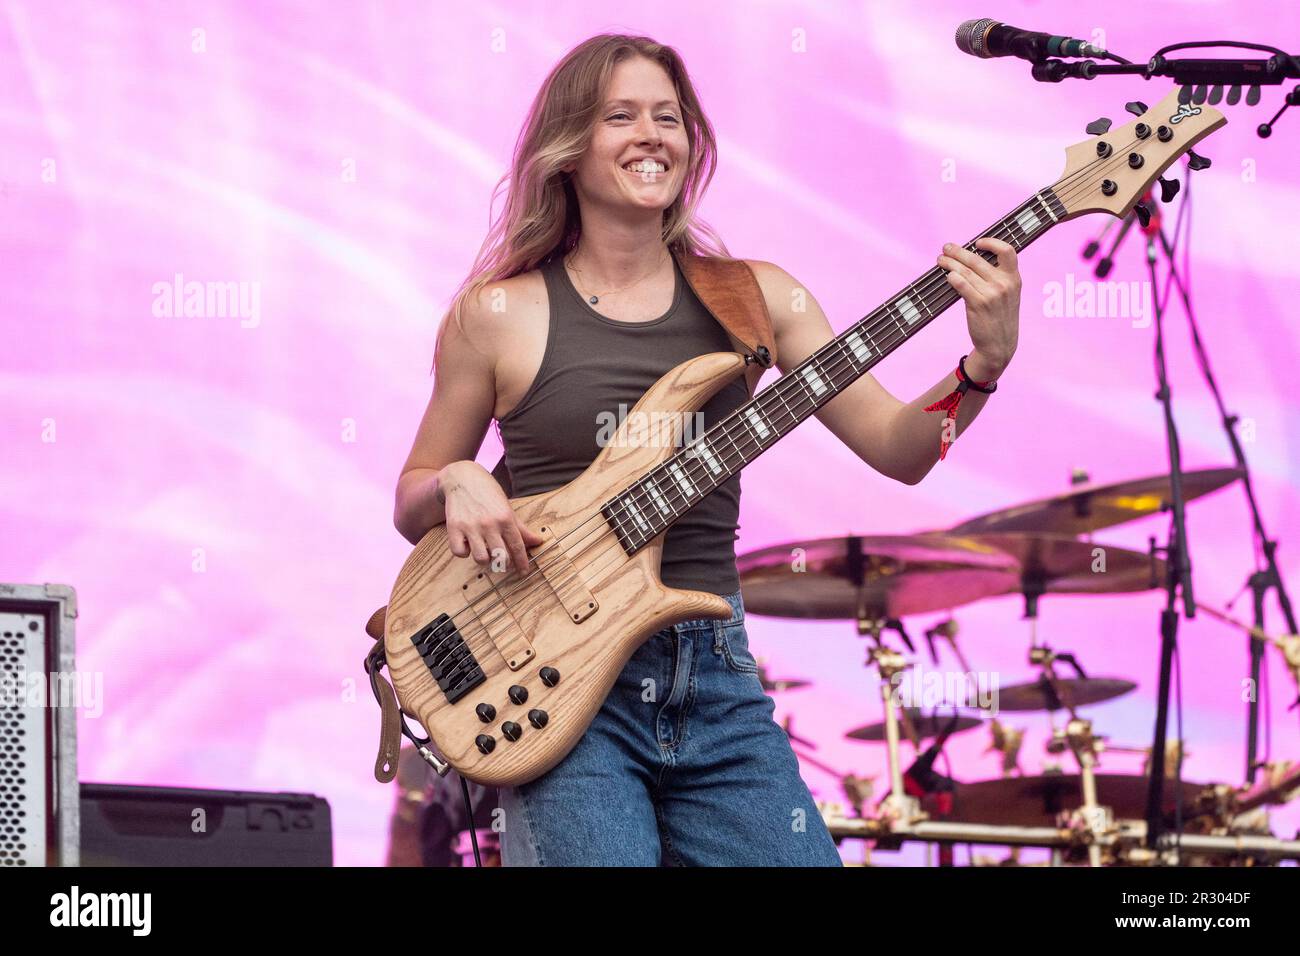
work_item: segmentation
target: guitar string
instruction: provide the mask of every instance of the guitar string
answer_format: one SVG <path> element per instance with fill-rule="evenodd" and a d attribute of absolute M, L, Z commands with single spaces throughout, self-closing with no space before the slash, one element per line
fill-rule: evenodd
<path fill-rule="evenodd" d="M 932 268 L 922 279 L 913 282 L 904 290 L 896 295 L 864 319 L 854 325 L 860 325 L 879 312 L 881 316 L 870 326 L 860 331 L 866 334 L 877 351 L 883 356 L 906 341 L 911 335 L 898 323 L 902 315 L 895 308 L 891 314 L 892 303 L 905 296 L 906 291 L 913 291 L 931 314 L 927 323 L 938 315 L 929 305 L 930 298 L 937 292 L 941 298 L 955 295 L 955 291 L 945 278 L 949 270 L 938 269 L 938 275 L 931 275 L 936 268 Z M 999 220 L 981 235 L 999 238 L 996 234 L 1000 232 L 1005 233 L 1004 239 L 1013 243 L 1017 242 L 1013 229 L 1018 225 L 1019 219 L 1032 206 L 1039 205 L 1048 210 L 1054 225 L 1057 220 L 1050 210 L 1049 201 L 1043 198 L 1043 192 L 1050 190 L 1058 201 L 1072 200 L 1092 188 L 1092 183 L 1083 184 L 1083 188 L 1080 192 L 1078 180 L 1090 173 L 1095 177 L 1124 161 L 1124 154 L 1135 145 L 1140 145 L 1144 140 L 1138 139 L 1117 149 L 1113 148 L 1111 155 L 1093 160 L 1075 172 L 1040 190 L 1017 206 L 1013 211 Z M 539 564 L 537 570 L 531 571 L 522 577 L 512 580 L 508 578 L 495 585 L 478 597 L 472 599 L 452 617 L 458 617 L 478 602 L 490 596 L 495 596 L 496 600 L 486 605 L 484 609 L 489 612 L 499 607 L 504 608 L 504 614 L 525 613 L 541 602 L 553 596 L 548 594 L 539 595 L 533 603 L 512 607 L 505 604 L 505 600 L 527 584 L 532 577 L 543 570 Z M 604 517 L 603 509 L 589 516 L 534 556 L 533 562 L 553 549 L 558 548 L 571 563 L 591 545 L 584 545 L 575 551 L 560 543 L 577 532 L 585 525 L 598 518 Z M 762 390 L 749 402 L 712 427 L 709 432 L 717 431 L 724 433 L 733 420 L 739 418 L 741 414 L 761 398 L 765 399 L 768 391 L 776 391 L 784 382 L 799 379 L 799 366 L 777 381 L 768 389 Z M 818 369 L 834 381 L 846 366 L 852 366 L 857 372 L 857 363 L 844 352 L 844 343 L 837 337 L 821 347 L 818 353 L 833 345 L 837 354 L 833 360 L 833 365 Z M 786 406 L 783 412 L 777 412 L 789 417 L 790 421 L 796 423 L 801 420 L 801 415 L 811 414 L 816 408 L 817 403 L 815 398 L 812 403 L 813 407 L 803 413 L 802 406 L 808 400 L 805 383 L 800 385 L 806 392 L 795 400 L 800 412 L 792 411 L 785 401 L 785 397 L 777 393 L 776 397 Z M 572 572 L 564 580 L 553 583 L 553 589 L 557 593 L 576 578 L 581 578 L 580 570 L 594 575 L 609 566 L 609 561 L 597 568 L 594 564 L 580 569 L 574 564 Z M 677 463 L 689 472 L 692 467 L 702 469 L 703 465 L 697 459 L 693 463 L 677 462 L 675 458 L 661 463 L 653 468 L 634 483 L 629 490 L 672 463 Z M 883 348 L 874 342 L 876 335 L 890 324 L 897 326 L 904 333 L 901 339 L 888 341 Z M 499 614 L 494 618 L 486 620 L 476 613 L 476 623 L 480 632 L 491 633 L 491 625 L 499 622 L 503 615 Z M 642 505 L 648 514 L 654 513 L 645 494 L 633 491 L 632 500 Z M 470 629 L 474 626 L 468 625 L 462 635 L 467 644 L 479 635 Z M 730 435 L 724 435 L 744 462 L 745 453 Z M 985 250 L 974 250 L 975 239 L 966 243 L 964 249 L 982 254 L 993 255 Z M 1032 234 L 1025 234 L 1025 245 L 1020 247 L 1022 251 L 1033 239 L 1042 234 L 1045 230 Z M 597 541 L 615 533 L 613 528 L 606 527 L 603 533 L 597 534 Z M 591 536 L 592 532 L 588 531 L 572 545 L 579 545 Z M 678 489 L 677 493 L 682 499 L 682 503 L 688 503 L 688 509 L 694 505 Z M 939 305 L 940 311 L 955 304 L 955 300 Z M 774 415 L 765 411 L 764 418 L 770 421 L 777 421 Z M 759 438 L 756 450 L 760 453 L 766 449 Z M 651 540 L 668 529 L 665 528 L 647 540 Z M 701 444 L 707 440 L 707 433 L 699 440 Z M 702 498 L 716 489 L 717 485 L 700 497 Z M 786 427 L 786 424 L 777 424 L 778 431 Z M 626 491 L 613 498 L 626 497 Z M 670 482 L 666 486 L 672 490 L 675 486 Z M 433 650 L 440 649 L 445 639 Z M 502 594 L 502 589 L 507 586 L 509 590 Z M 698 482 L 700 475 L 692 475 Z M 642 541 L 638 548 L 643 547 L 646 541 Z M 595 530 L 599 532 L 602 526 L 598 525 Z M 1064 187 L 1064 191 L 1058 191 L 1058 187 Z M 1025 229 L 1021 226 L 1020 231 L 1026 233 Z M 920 290 L 916 287 L 920 281 Z M 800 367 L 807 363 L 807 359 Z M 778 439 L 784 435 L 777 435 Z M 626 532 L 628 528 L 621 528 Z"/>

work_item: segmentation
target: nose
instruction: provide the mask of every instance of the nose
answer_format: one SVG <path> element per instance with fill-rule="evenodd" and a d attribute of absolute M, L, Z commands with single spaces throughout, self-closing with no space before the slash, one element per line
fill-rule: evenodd
<path fill-rule="evenodd" d="M 657 147 L 662 141 L 662 135 L 652 117 L 643 115 L 638 122 L 636 129 L 638 143 L 651 144 Z"/>

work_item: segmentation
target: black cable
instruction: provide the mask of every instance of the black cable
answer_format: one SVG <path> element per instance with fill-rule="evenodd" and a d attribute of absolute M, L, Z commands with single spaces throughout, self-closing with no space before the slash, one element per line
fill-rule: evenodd
<path fill-rule="evenodd" d="M 1224 47 L 1255 50 L 1269 52 L 1291 61 L 1293 65 L 1300 65 L 1300 59 L 1274 46 L 1240 41 L 1219 40 L 1221 41 L 1190 41 L 1168 45 L 1156 51 L 1152 58 L 1161 57 L 1172 51 L 1186 49 Z"/>
<path fill-rule="evenodd" d="M 1179 865 L 1183 865 L 1181 858 L 1181 840 L 1183 824 L 1183 808 L 1182 765 L 1185 754 L 1184 747 L 1185 737 L 1183 719 L 1183 710 L 1181 660 L 1180 646 L 1175 644 L 1173 653 L 1175 708 L 1177 732 L 1178 751 L 1174 766 L 1175 806 L 1175 833 L 1174 846 L 1179 852 Z"/>
<path fill-rule="evenodd" d="M 466 809 L 468 824 L 475 861 L 476 868 L 481 868 L 482 864 L 478 842 L 472 802 L 467 781 L 464 775 L 459 775 L 462 787 L 462 792 Z"/>

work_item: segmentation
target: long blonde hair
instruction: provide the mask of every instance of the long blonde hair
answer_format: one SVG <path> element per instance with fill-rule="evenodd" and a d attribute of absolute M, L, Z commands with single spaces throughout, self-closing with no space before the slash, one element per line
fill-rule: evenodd
<path fill-rule="evenodd" d="M 572 49 L 551 71 L 536 96 L 517 140 L 510 169 L 494 188 L 491 205 L 495 208 L 498 191 L 508 182 L 505 204 L 490 228 L 468 276 L 456 292 L 439 328 L 439 343 L 449 318 L 460 328 L 464 307 L 488 284 L 515 276 L 570 252 L 582 232 L 577 197 L 569 175 L 561 171 L 564 166 L 579 159 L 589 145 L 602 97 L 617 63 L 640 55 L 661 65 L 672 79 L 682 110 L 689 147 L 688 166 L 681 191 L 664 213 L 662 239 L 676 253 L 730 257 L 720 237 L 695 214 L 716 169 L 717 148 L 714 133 L 678 52 L 645 36 L 605 34 L 594 36 Z"/>

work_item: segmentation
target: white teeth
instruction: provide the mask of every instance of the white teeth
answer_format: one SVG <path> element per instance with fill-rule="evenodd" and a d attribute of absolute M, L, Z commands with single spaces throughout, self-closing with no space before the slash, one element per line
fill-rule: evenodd
<path fill-rule="evenodd" d="M 627 164 L 622 168 L 635 172 L 656 172 L 661 173 L 666 172 L 666 168 L 663 164 L 653 161 L 638 161 Z"/>

